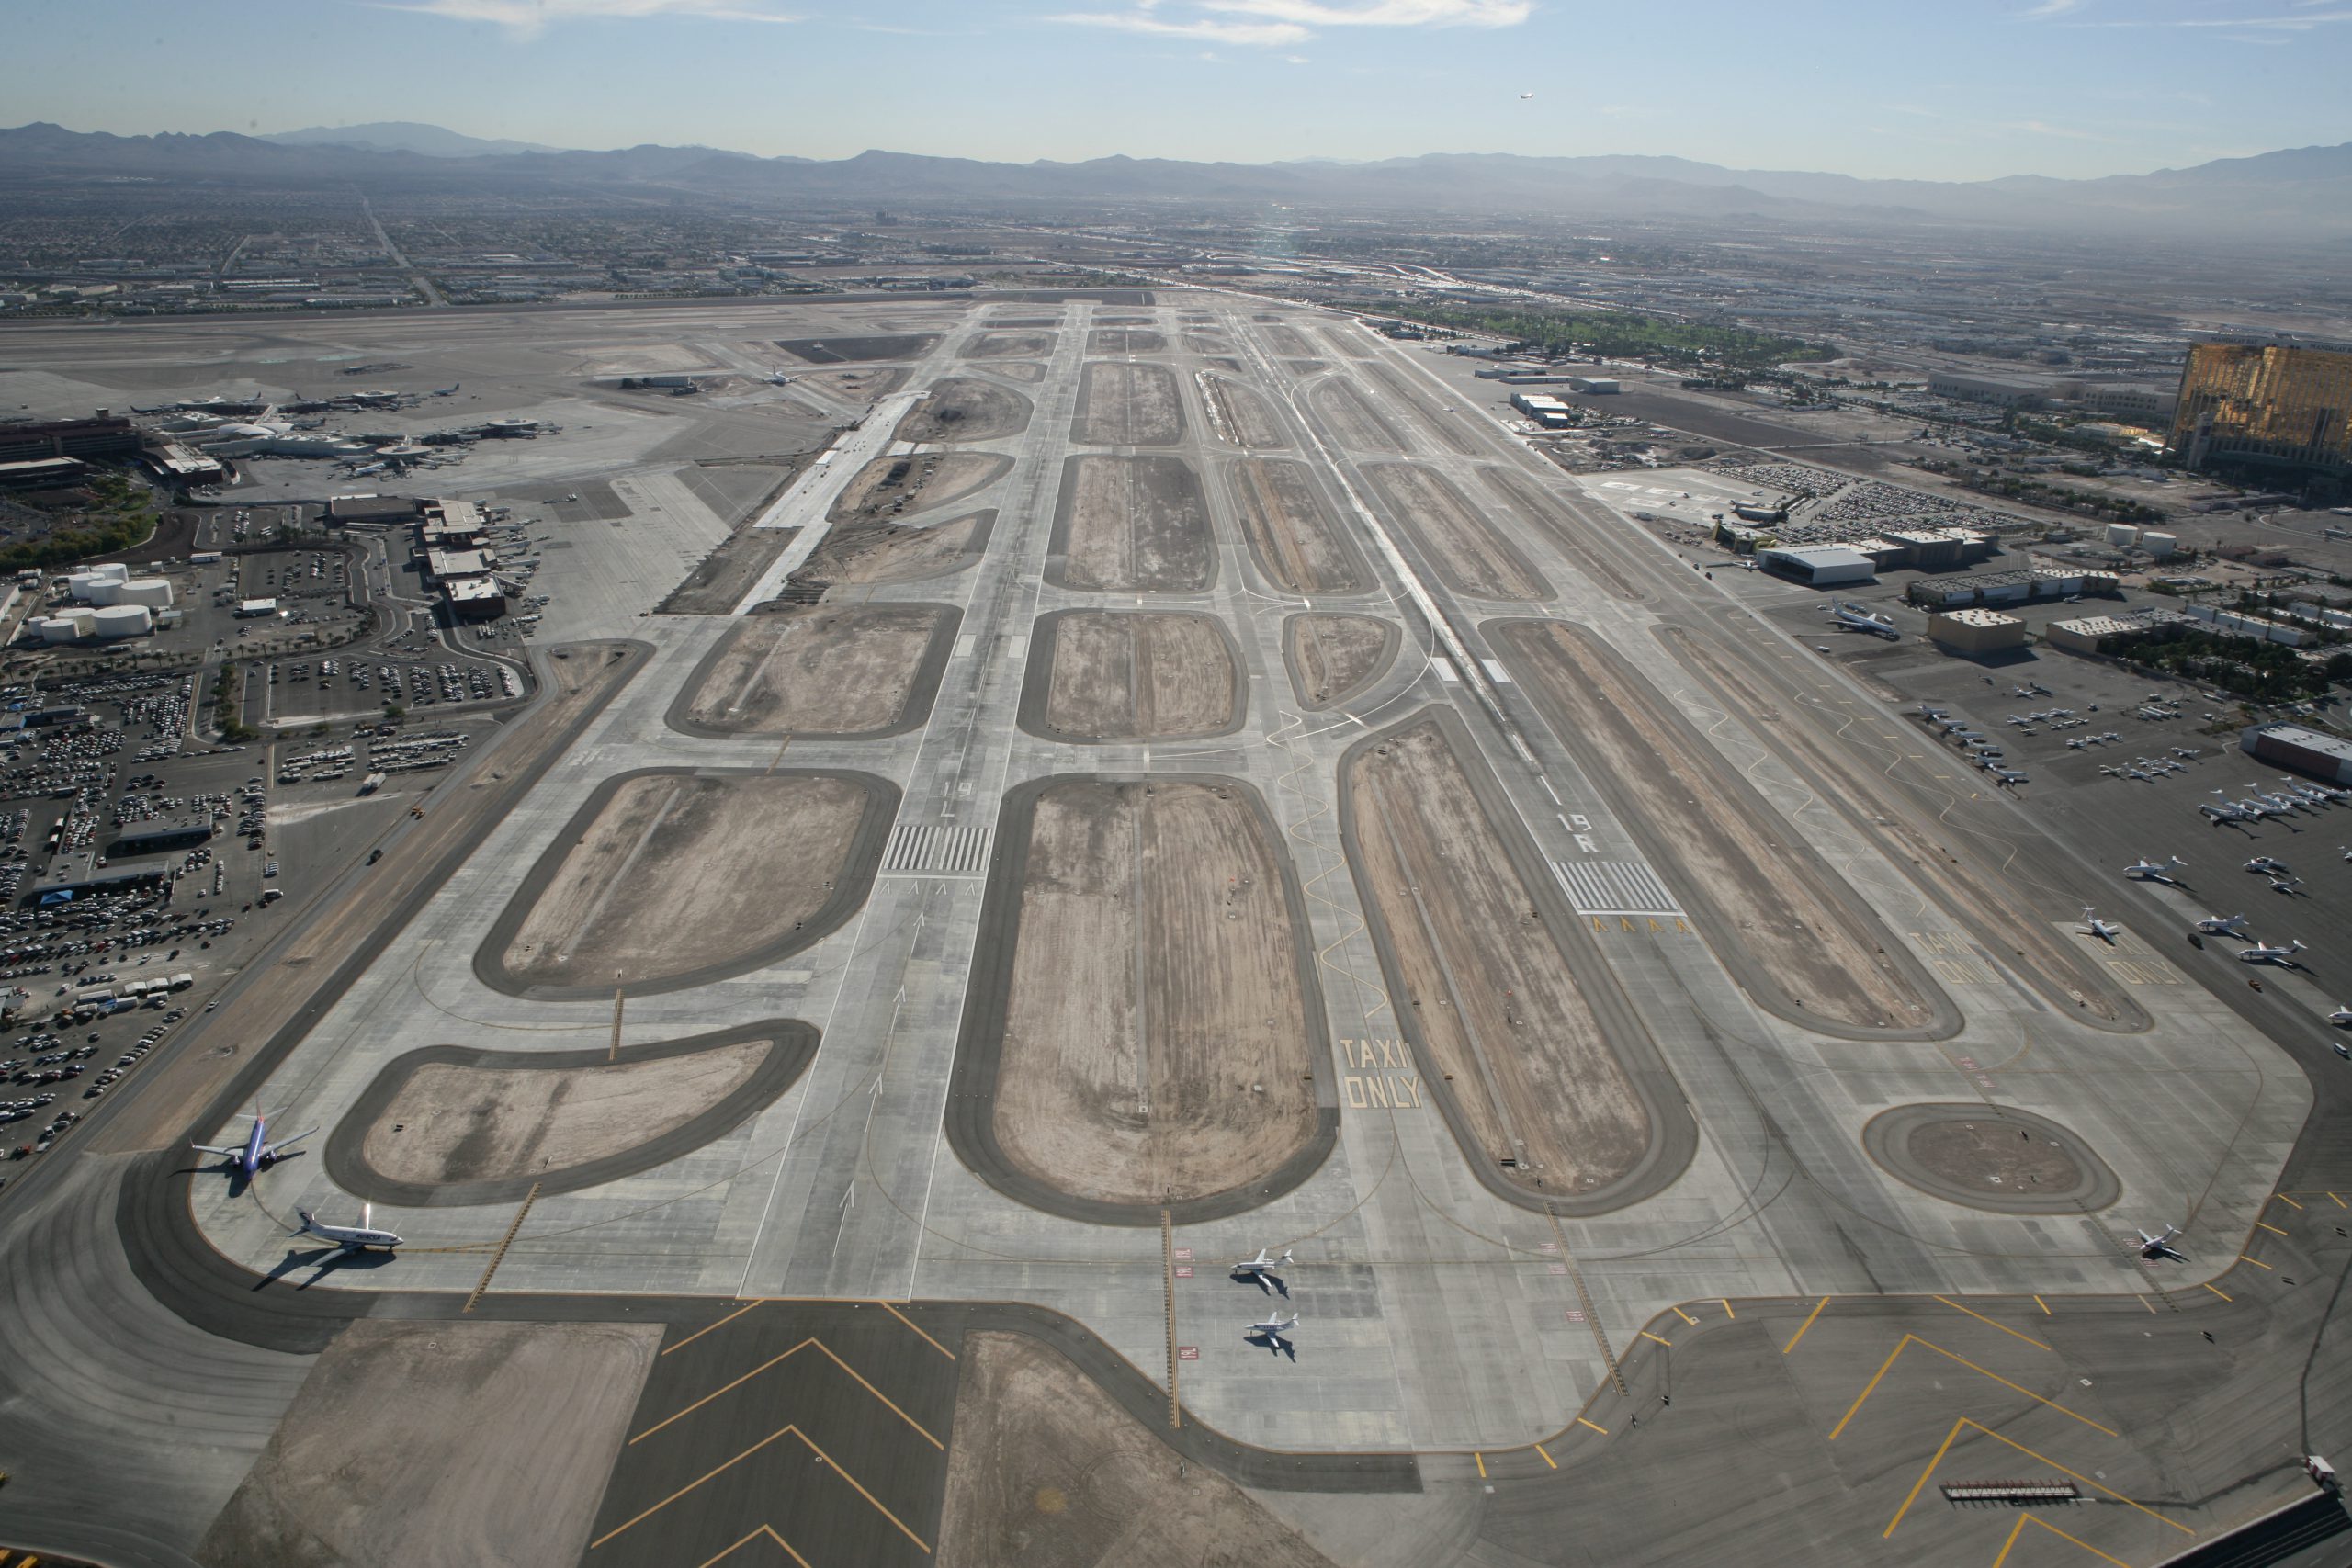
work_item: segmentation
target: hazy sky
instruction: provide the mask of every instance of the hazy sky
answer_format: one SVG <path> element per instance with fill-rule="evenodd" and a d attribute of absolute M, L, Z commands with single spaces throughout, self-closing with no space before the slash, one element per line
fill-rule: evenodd
<path fill-rule="evenodd" d="M 575 148 L 695 142 L 759 152 L 838 158 L 867 148 L 1007 160 L 1131 155 L 1247 161 L 1465 152 L 1668 153 L 1736 165 L 1946 178 L 2121 173 L 2352 138 L 2352 0 L 901 0 L 888 6 L 800 0 L 17 0 L 0 61 L 0 118 L 122 132 L 286 130 L 397 118 Z"/>

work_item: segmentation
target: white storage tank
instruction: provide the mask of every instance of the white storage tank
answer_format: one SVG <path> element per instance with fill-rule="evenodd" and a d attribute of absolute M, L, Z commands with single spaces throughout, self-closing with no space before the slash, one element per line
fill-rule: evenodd
<path fill-rule="evenodd" d="M 100 580 L 119 582 L 127 580 L 129 576 L 129 567 L 122 563 L 104 563 L 85 569 L 85 574 Z"/>
<path fill-rule="evenodd" d="M 101 639 L 115 639 L 146 635 L 153 630 L 153 614 L 146 606 L 135 604 L 110 604 L 91 612 L 94 635 Z"/>
<path fill-rule="evenodd" d="M 45 644 L 51 645 L 73 643 L 88 635 L 87 628 L 71 617 L 35 617 L 28 622 L 28 628 Z"/>
<path fill-rule="evenodd" d="M 2143 534 L 2140 540 L 2140 547 L 2154 558 L 2161 559 L 2170 558 L 2177 548 L 2177 535 L 2150 530 Z"/>
<path fill-rule="evenodd" d="M 103 579 L 89 573 L 78 572 L 66 578 L 66 592 L 72 599 L 80 603 L 93 603 L 103 589 L 111 584 L 111 579 Z"/>
<path fill-rule="evenodd" d="M 2112 547 L 2131 547 L 2140 543 L 2140 530 L 2133 525 L 2110 524 L 2107 526 L 2105 532 L 2106 543 Z"/>
<path fill-rule="evenodd" d="M 95 605 L 114 605 L 123 602 L 123 592 L 126 585 L 122 580 L 95 577 L 88 580 L 85 591 L 79 596 Z"/>
<path fill-rule="evenodd" d="M 117 602 L 122 604 L 146 606 L 153 611 L 170 607 L 175 603 L 170 583 L 163 578 L 130 579 L 120 585 Z"/>

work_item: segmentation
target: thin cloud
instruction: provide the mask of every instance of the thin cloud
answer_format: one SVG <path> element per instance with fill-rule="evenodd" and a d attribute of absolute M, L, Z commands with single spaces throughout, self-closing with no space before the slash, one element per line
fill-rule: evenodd
<path fill-rule="evenodd" d="M 1046 21 L 1127 31 L 1156 37 L 1189 39 L 1238 45 L 1274 47 L 1300 43 L 1311 36 L 1306 28 L 1292 24 L 1232 23 L 1208 19 L 1182 22 L 1163 22 L 1144 11 L 1114 13 L 1076 13 L 1046 17 Z"/>
<path fill-rule="evenodd" d="M 1051 22 L 1128 31 L 1153 37 L 1178 38 L 1243 46 L 1283 47 L 1306 41 L 1318 28 L 1347 28 L 1510 27 L 1525 21 L 1533 11 L 1533 0 L 1191 0 L 1181 20 L 1162 16 L 1158 0 L 1139 0 L 1129 10 L 1059 14 L 1044 18 Z"/>
<path fill-rule="evenodd" d="M 2088 0 L 2041 0 L 2040 4 L 2034 6 L 2019 14 L 2027 19 L 2044 19 L 2068 14 L 2082 9 Z"/>
<path fill-rule="evenodd" d="M 805 19 L 800 16 L 755 0 L 408 0 L 384 7 L 458 20 L 496 24 L 522 36 L 535 36 L 553 25 L 572 21 L 647 19 L 682 17 L 710 20 L 787 24 Z"/>

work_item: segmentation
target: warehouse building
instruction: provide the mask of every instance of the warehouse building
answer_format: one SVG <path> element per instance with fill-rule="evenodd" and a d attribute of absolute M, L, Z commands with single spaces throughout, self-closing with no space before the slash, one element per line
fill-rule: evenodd
<path fill-rule="evenodd" d="M 2300 726 L 2275 723 L 2250 727 L 2241 732 L 2241 750 L 2265 762 L 2298 772 L 2334 784 L 2352 784 L 2352 740 Z"/>
<path fill-rule="evenodd" d="M 2045 645 L 2079 653 L 2095 654 L 2102 651 L 2102 646 L 2159 632 L 2170 626 L 2188 624 L 2189 618 L 2176 610 L 2151 608 L 2122 615 L 2097 615 L 2053 622 L 2044 628 L 2041 637 Z"/>
<path fill-rule="evenodd" d="M 1928 636 L 1934 643 L 1959 653 L 1978 654 L 2021 648 L 2026 644 L 2026 626 L 2022 619 L 1984 608 L 1963 608 L 1932 615 L 1928 622 Z"/>
<path fill-rule="evenodd" d="M 1870 557 L 1842 545 L 1788 547 L 1769 547 L 1758 551 L 1758 561 L 1763 569 L 1815 587 L 1823 587 L 1873 581 L 1876 573 Z"/>

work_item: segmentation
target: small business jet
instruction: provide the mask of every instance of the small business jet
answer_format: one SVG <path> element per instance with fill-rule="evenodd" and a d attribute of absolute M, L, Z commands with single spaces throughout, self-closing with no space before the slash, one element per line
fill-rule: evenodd
<path fill-rule="evenodd" d="M 1273 1317 L 1250 1325 L 1244 1331 L 1244 1338 L 1264 1340 L 1272 1345 L 1281 1345 L 1295 1329 L 1299 1321 L 1299 1315 L 1295 1313 L 1287 1319 Z"/>
<path fill-rule="evenodd" d="M 2178 856 L 2173 856 L 2163 862 L 2142 859 L 2124 868 L 2126 876 L 2135 879 L 2162 882 L 2172 885 L 2177 885 L 2169 868 L 2187 864 Z"/>
<path fill-rule="evenodd" d="M 2111 944 L 2122 934 L 2123 928 L 2119 924 L 2099 919 L 2095 916 L 2095 907 L 2083 907 L 2082 911 L 2085 917 L 2084 933 Z"/>
<path fill-rule="evenodd" d="M 2252 941 L 2247 919 L 2243 913 L 2225 918 L 2207 917 L 2199 919 L 2196 923 L 2196 931 L 2201 934 L 2232 936 Z"/>
<path fill-rule="evenodd" d="M 190 1145 L 196 1150 L 222 1156 L 233 1162 L 233 1168 L 248 1180 L 274 1166 L 292 1145 L 313 1134 L 318 1129 L 314 1127 L 273 1143 L 266 1139 L 266 1117 L 257 1102 L 247 1139 L 240 1145 Z"/>
<path fill-rule="evenodd" d="M 2237 953 L 2239 961 L 2250 964 L 2294 964 L 2296 953 L 2305 950 L 2305 944 L 2297 939 L 2285 947 L 2265 944 L 2257 942 Z"/>
<path fill-rule="evenodd" d="M 301 1224 L 298 1235 L 314 1235 L 354 1253 L 379 1247 L 389 1252 L 401 1245 L 402 1238 L 391 1231 L 372 1227 L 372 1203 L 364 1203 L 361 1224 L 356 1227 L 323 1224 L 309 1210 L 297 1208 Z"/>
<path fill-rule="evenodd" d="M 2179 1233 L 2177 1226 L 2168 1225 L 2161 1234 L 2152 1236 L 2144 1231 L 2137 1231 L 2140 1257 L 2150 1261 L 2165 1259 L 2186 1263 L 2189 1260 L 2188 1257 L 2170 1245 L 2171 1238 Z"/>
<path fill-rule="evenodd" d="M 1293 1262 L 1293 1253 L 1288 1247 L 1279 1258 L 1270 1256 L 1267 1249 L 1261 1247 L 1255 1258 L 1238 1262 L 1231 1270 L 1235 1276 L 1254 1278 L 1261 1276 L 1270 1276 L 1282 1267 Z"/>

